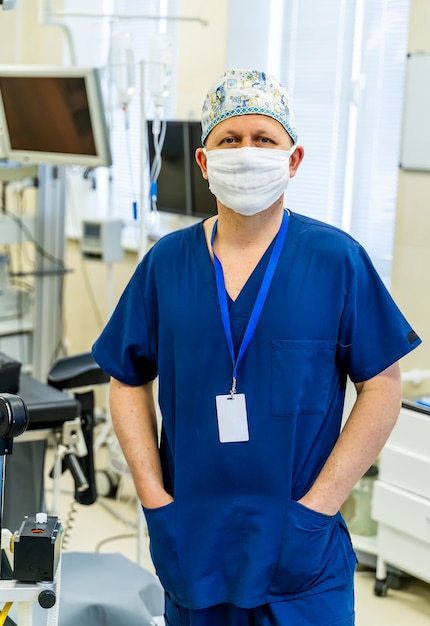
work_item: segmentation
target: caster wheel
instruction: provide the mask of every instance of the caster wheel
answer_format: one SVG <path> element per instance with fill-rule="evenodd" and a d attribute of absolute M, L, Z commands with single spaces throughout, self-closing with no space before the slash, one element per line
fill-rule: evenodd
<path fill-rule="evenodd" d="M 387 579 L 377 579 L 375 582 L 374 591 L 375 595 L 379 597 L 385 597 L 387 594 L 388 588 Z"/>
<path fill-rule="evenodd" d="M 115 498 L 118 486 L 118 482 L 115 480 L 115 476 L 109 472 L 104 470 L 98 470 L 95 472 L 96 486 L 98 495 L 110 498 Z"/>
<path fill-rule="evenodd" d="M 393 574 L 389 574 L 387 579 L 387 583 L 388 587 L 394 590 L 400 590 L 402 586 L 402 582 L 401 577 Z"/>

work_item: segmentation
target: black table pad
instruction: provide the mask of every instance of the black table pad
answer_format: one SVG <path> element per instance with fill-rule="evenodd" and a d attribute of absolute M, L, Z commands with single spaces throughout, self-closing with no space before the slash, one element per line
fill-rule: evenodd
<path fill-rule="evenodd" d="M 60 426 L 66 421 L 72 420 L 80 415 L 80 404 L 76 399 L 68 394 L 43 383 L 36 379 L 26 374 L 21 374 L 19 390 L 17 395 L 22 398 L 27 408 L 29 416 L 29 423 L 28 430 L 47 428 L 53 428 L 56 426 Z"/>

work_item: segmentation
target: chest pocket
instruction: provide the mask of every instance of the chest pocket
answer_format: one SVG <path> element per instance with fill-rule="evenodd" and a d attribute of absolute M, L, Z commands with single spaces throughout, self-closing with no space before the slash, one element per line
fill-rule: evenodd
<path fill-rule="evenodd" d="M 330 383 L 335 366 L 336 342 L 329 340 L 286 340 L 278 339 L 272 341 L 271 404 L 271 415 L 279 417 L 294 417 L 300 414 L 318 415 L 326 412 Z"/>

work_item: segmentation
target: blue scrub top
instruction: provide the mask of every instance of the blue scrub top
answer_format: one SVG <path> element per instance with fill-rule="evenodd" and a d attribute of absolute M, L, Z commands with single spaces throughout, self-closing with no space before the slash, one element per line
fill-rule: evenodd
<path fill-rule="evenodd" d="M 159 375 L 159 400 L 163 421 L 161 455 L 165 485 L 176 501 L 158 509 L 145 509 L 154 563 L 164 588 L 179 604 L 195 610 L 228 601 L 244 608 L 333 589 L 352 577 L 356 561 L 342 515 L 328 516 L 310 510 L 296 502 L 310 489 L 339 436 L 347 374 L 356 383 L 372 378 L 421 343 L 389 295 L 362 247 L 343 231 L 292 212 L 288 234 L 255 332 L 237 371 L 237 392 L 246 396 L 249 431 L 249 442 L 223 443 L 219 442 L 215 397 L 230 392 L 232 367 L 220 312 L 213 268 L 201 223 L 166 236 L 153 247 L 138 266 L 103 333 L 93 347 L 94 358 L 107 373 L 128 385 L 141 385 Z M 236 351 L 244 331 L 268 261 L 269 249 L 229 310 Z"/>

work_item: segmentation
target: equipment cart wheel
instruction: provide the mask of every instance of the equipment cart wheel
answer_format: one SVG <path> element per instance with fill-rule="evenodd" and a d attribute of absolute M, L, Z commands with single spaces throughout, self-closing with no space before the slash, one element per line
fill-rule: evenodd
<path fill-rule="evenodd" d="M 402 588 L 403 581 L 402 580 L 401 575 L 398 575 L 393 573 L 389 573 L 388 575 L 387 582 L 389 588 L 391 589 L 398 590 Z"/>
<path fill-rule="evenodd" d="M 111 472 L 107 470 L 96 470 L 95 475 L 96 484 L 97 488 L 97 493 L 101 496 L 109 498 L 115 498 L 118 488 L 119 479 Z"/>
<path fill-rule="evenodd" d="M 376 596 L 380 597 L 384 597 L 387 595 L 388 587 L 388 583 L 387 578 L 383 579 L 376 579 L 374 587 L 374 592 Z"/>
<path fill-rule="evenodd" d="M 389 588 L 396 590 L 402 589 L 402 572 L 396 568 L 391 567 L 386 563 L 382 557 L 377 557 L 376 570 L 376 578 L 374 588 L 375 595 L 381 597 L 385 597 Z"/>

